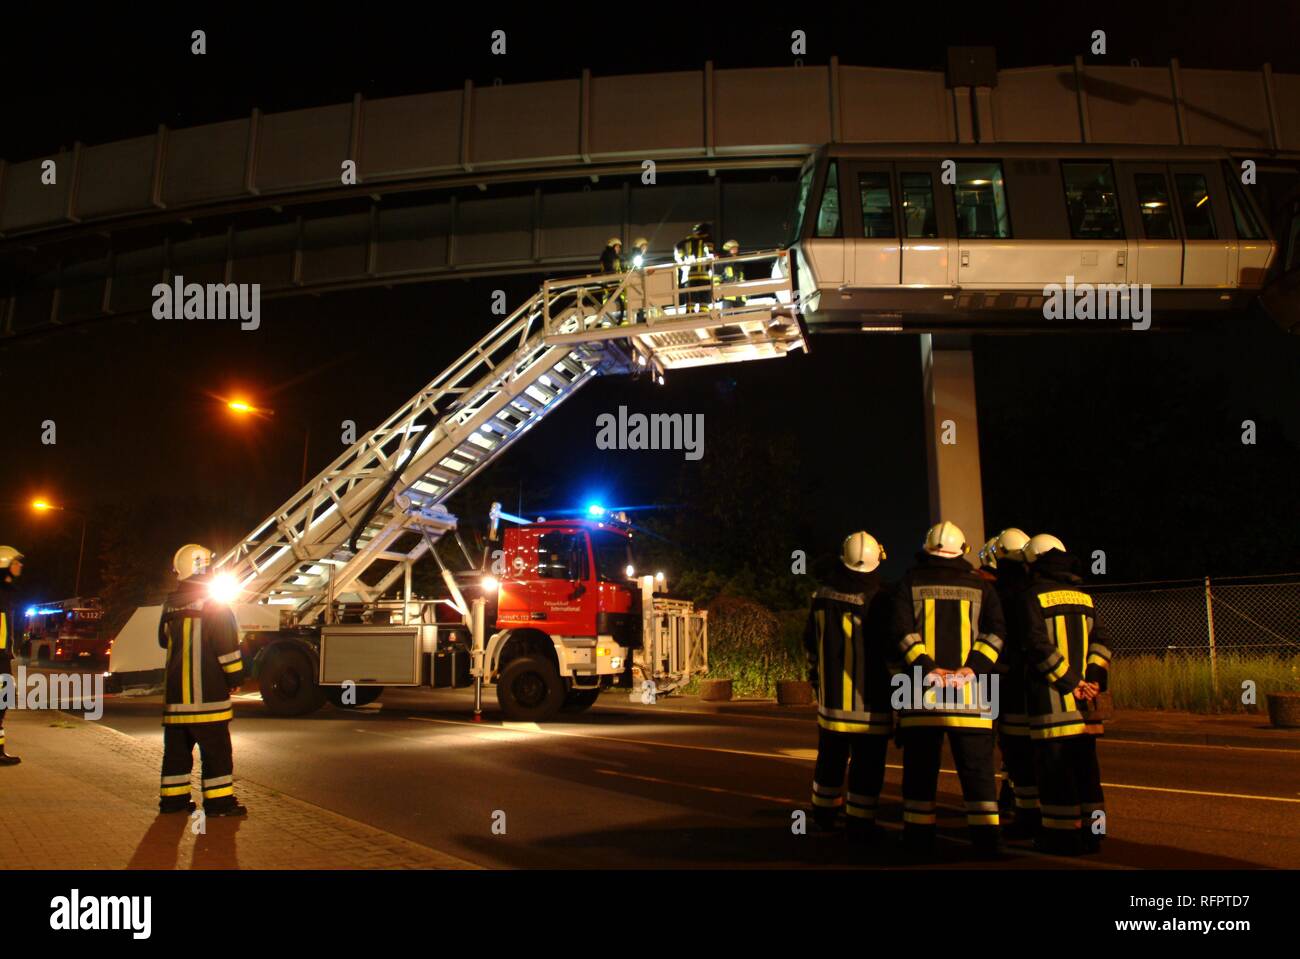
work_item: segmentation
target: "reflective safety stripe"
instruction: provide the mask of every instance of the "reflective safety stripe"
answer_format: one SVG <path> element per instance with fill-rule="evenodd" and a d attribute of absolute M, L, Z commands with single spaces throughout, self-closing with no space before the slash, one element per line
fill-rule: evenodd
<path fill-rule="evenodd" d="M 218 798 L 233 795 L 233 786 L 226 786 L 212 789 L 204 789 L 202 795 L 206 799 Z"/>
<path fill-rule="evenodd" d="M 240 650 L 236 649 L 235 651 L 218 657 L 218 662 L 224 664 L 242 659 L 242 654 Z"/>
<path fill-rule="evenodd" d="M 234 673 L 242 670 L 243 667 L 242 662 L 234 662 L 221 666 L 226 673 Z"/>
<path fill-rule="evenodd" d="M 853 644 L 853 634 L 854 618 L 851 612 L 844 612 L 841 618 L 841 628 L 844 641 L 844 648 L 841 696 L 840 704 L 842 708 L 847 710 L 855 708 L 854 693 L 854 672 L 855 666 L 853 658 L 854 649 Z"/>
<path fill-rule="evenodd" d="M 935 599 L 924 599 L 924 628 L 923 633 L 926 653 L 933 660 L 936 654 L 935 615 Z"/>
<path fill-rule="evenodd" d="M 174 785 L 183 783 L 188 785 L 191 777 L 189 773 L 184 774 L 170 775 L 161 777 L 161 783 L 164 785 Z"/>
<path fill-rule="evenodd" d="M 969 826 L 983 825 L 998 826 L 1000 821 L 999 814 L 996 812 L 989 814 L 968 812 L 966 815 L 966 821 Z"/>
<path fill-rule="evenodd" d="M 904 656 L 905 660 L 908 665 L 912 665 L 925 651 L 925 646 L 918 634 L 909 634 L 904 641 L 909 644 L 905 647 Z"/>
<path fill-rule="evenodd" d="M 818 639 L 818 685 L 819 703 L 825 703 L 826 678 L 825 635 L 826 618 L 824 610 L 818 609 L 814 613 Z"/>
<path fill-rule="evenodd" d="M 204 779 L 201 784 L 205 790 L 211 788 L 232 783 L 233 779 L 233 775 L 223 775 L 225 776 L 215 777 L 211 779 Z"/>
<path fill-rule="evenodd" d="M 187 782 L 185 785 L 175 786 L 162 786 L 160 789 L 160 797 L 169 797 L 189 795 L 191 787 Z"/>
<path fill-rule="evenodd" d="M 1074 590 L 1057 590 L 1039 594 L 1038 599 L 1041 607 L 1045 609 L 1062 605 L 1069 605 L 1084 606 L 1092 608 L 1094 604 L 1091 596 L 1086 593 Z"/>
<path fill-rule="evenodd" d="M 817 725 L 830 731 L 848 733 L 865 733 L 887 735 L 892 732 L 892 725 L 889 719 L 879 720 L 858 721 L 848 720 L 838 720 L 819 715 Z"/>
<path fill-rule="evenodd" d="M 210 723 L 226 721 L 233 719 L 233 710 L 225 710 L 217 713 L 191 714 L 180 714 L 168 713 L 163 716 L 163 725 Z"/>
<path fill-rule="evenodd" d="M 189 704 L 193 702 L 191 687 L 190 651 L 191 641 L 191 626 L 192 620 L 186 616 L 182 621 L 182 704 Z"/>
<path fill-rule="evenodd" d="M 6 614 L 0 611 L 0 650 L 7 648 L 8 627 Z"/>

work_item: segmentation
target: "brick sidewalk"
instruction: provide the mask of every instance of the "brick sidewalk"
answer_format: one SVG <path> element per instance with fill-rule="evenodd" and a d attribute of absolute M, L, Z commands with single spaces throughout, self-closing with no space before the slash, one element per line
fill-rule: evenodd
<path fill-rule="evenodd" d="M 0 869 L 233 869 L 470 869 L 475 865 L 432 849 L 236 777 L 237 796 L 250 809 L 247 819 L 209 819 L 203 836 L 194 835 L 187 815 L 158 815 L 156 807 L 160 757 L 156 748 L 96 722 L 87 722 L 58 712 L 11 710 L 5 718 L 10 746 L 25 761 L 19 766 L 0 769 Z M 194 785 L 198 796 L 198 766 L 196 750 Z"/>

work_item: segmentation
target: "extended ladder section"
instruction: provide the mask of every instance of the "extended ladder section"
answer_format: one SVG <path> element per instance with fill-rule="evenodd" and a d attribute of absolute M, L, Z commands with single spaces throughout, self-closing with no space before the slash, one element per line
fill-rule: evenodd
<path fill-rule="evenodd" d="M 376 601 L 457 522 L 443 504 L 506 449 L 593 377 L 604 374 L 643 373 L 661 380 L 667 370 L 780 356 L 806 345 L 793 305 L 785 250 L 709 260 L 712 275 L 750 275 L 761 278 L 689 285 L 677 265 L 653 266 L 623 274 L 550 281 L 372 431 L 361 438 L 216 562 L 217 569 L 237 576 L 245 602 L 280 606 L 282 626 L 314 623 L 332 600 Z"/>

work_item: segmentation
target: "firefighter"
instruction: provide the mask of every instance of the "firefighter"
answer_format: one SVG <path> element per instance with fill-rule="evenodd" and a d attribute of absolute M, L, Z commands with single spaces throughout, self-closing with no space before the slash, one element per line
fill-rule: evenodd
<path fill-rule="evenodd" d="M 1087 715 L 1099 693 L 1107 690 L 1111 655 L 1105 631 L 1098 622 L 1092 596 L 1082 586 L 1078 562 L 1055 535 L 1038 534 L 1023 547 L 1030 574 L 1020 605 L 1024 624 L 1023 645 L 1026 663 L 1026 699 L 1035 770 L 1041 799 L 1041 824 L 1036 842 L 1041 851 L 1070 855 L 1098 850 L 1103 832 L 1093 827 L 1105 819 L 1096 740 L 1102 730 L 1100 721 Z"/>
<path fill-rule="evenodd" d="M 1006 838 L 1028 839 L 1036 836 L 1039 826 L 1039 795 L 1036 781 L 1025 696 L 1023 620 L 1019 613 L 1029 578 L 1023 551 L 1030 538 L 1021 530 L 1013 527 L 1001 531 L 981 552 L 981 561 L 992 569 L 1007 628 L 1003 654 L 999 661 L 999 714 L 997 722 L 997 739 L 1007 777 L 1004 783 L 1004 792 L 1015 810 L 1014 821 L 1002 830 Z"/>
<path fill-rule="evenodd" d="M 23 554 L 8 546 L 0 546 L 0 682 L 12 682 L 10 675 L 13 657 L 13 650 L 20 633 L 12 599 L 16 587 L 14 581 L 21 576 L 23 565 Z M 0 698 L 0 766 L 11 766 L 21 763 L 21 758 L 6 752 L 6 738 L 4 726 L 5 711 L 4 700 Z M 10 690 L 4 690 L 6 696 Z"/>
<path fill-rule="evenodd" d="M 625 265 L 622 255 L 622 242 L 620 237 L 611 237 L 600 258 L 600 269 L 602 274 L 621 274 L 625 272 Z M 627 297 L 625 289 L 618 292 L 616 303 L 608 309 L 602 322 L 602 326 L 611 326 L 616 321 L 621 325 L 626 309 Z M 613 294 L 612 289 L 606 289 L 602 303 L 608 303 Z"/>
<path fill-rule="evenodd" d="M 172 565 L 181 582 L 164 603 L 159 626 L 159 644 L 167 650 L 165 671 L 164 744 L 159 807 L 161 813 L 195 811 L 190 785 L 194 746 L 200 747 L 204 812 L 208 816 L 243 816 L 247 811 L 233 794 L 233 761 L 229 727 L 232 716 L 231 692 L 239 687 L 243 674 L 237 622 L 232 609 L 209 594 L 211 552 L 193 543 L 178 550 Z"/>
<path fill-rule="evenodd" d="M 714 243 L 709 222 L 702 222 L 694 225 L 691 232 L 678 243 L 674 250 L 674 260 L 680 267 L 680 282 L 682 287 L 687 288 L 685 303 L 689 304 L 691 312 L 698 312 L 702 303 L 706 309 L 711 301 L 712 290 L 711 261 L 714 255 Z"/>
<path fill-rule="evenodd" d="M 877 837 L 876 812 L 884 778 L 886 753 L 893 726 L 890 698 L 890 671 L 886 664 L 890 603 L 878 568 L 887 553 L 869 533 L 858 531 L 844 539 L 839 560 L 824 585 L 814 594 L 804 638 L 809 664 L 809 678 L 818 696 L 818 753 L 812 788 L 813 819 L 823 830 L 833 829 L 841 807 L 846 814 L 849 839 L 866 842 Z"/>
<path fill-rule="evenodd" d="M 943 741 L 946 734 L 960 780 L 969 831 L 978 853 L 988 856 L 996 853 L 999 823 L 992 728 L 997 692 L 994 670 L 1004 645 L 1005 627 L 997 592 L 962 558 L 969 550 L 961 529 L 946 520 L 930 527 L 916 566 L 905 575 L 894 594 L 892 631 L 904 664 L 902 678 L 896 677 L 894 706 L 899 710 L 900 736 L 903 748 L 904 848 L 923 857 L 933 851 L 936 829 L 936 795 Z"/>
<path fill-rule="evenodd" d="M 739 263 L 726 263 L 714 276 L 715 284 L 727 284 L 743 282 L 745 278 L 743 264 Z M 725 306 L 734 308 L 743 305 L 746 301 L 746 296 L 731 295 L 723 298 L 723 302 Z M 739 247 L 738 241 L 731 239 L 724 243 L 722 248 L 726 256 L 733 257 L 738 255 Z"/>
<path fill-rule="evenodd" d="M 631 268 L 636 269 L 642 269 L 649 264 L 648 239 L 643 237 L 639 237 L 633 242 L 632 253 Z"/>

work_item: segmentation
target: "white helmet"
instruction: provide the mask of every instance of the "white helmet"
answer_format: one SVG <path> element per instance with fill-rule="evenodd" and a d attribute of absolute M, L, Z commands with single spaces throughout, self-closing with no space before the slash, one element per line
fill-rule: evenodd
<path fill-rule="evenodd" d="M 200 545 L 191 543 L 182 547 L 175 553 L 173 561 L 173 569 L 179 578 L 184 580 L 206 571 L 212 560 L 212 551 Z"/>
<path fill-rule="evenodd" d="M 739 242 L 733 239 L 728 239 L 723 245 L 723 250 L 734 255 L 739 250 Z"/>
<path fill-rule="evenodd" d="M 0 569 L 7 569 L 15 560 L 20 561 L 24 558 L 24 555 L 12 547 L 5 545 L 0 547 Z"/>
<path fill-rule="evenodd" d="M 621 238 L 617 237 L 613 237 L 608 240 L 607 246 L 613 247 L 614 246 L 621 246 L 622 242 Z"/>
<path fill-rule="evenodd" d="M 875 538 L 865 531 L 858 531 L 847 536 L 842 544 L 841 559 L 845 566 L 856 572 L 873 572 L 887 556 L 885 549 Z"/>
<path fill-rule="evenodd" d="M 648 248 L 649 240 L 643 237 L 638 237 L 633 244 L 633 248 Z"/>
<path fill-rule="evenodd" d="M 1026 563 L 1033 563 L 1042 555 L 1052 550 L 1066 551 L 1066 547 L 1060 539 L 1050 534 L 1038 534 L 1029 539 L 1023 550 Z"/>
<path fill-rule="evenodd" d="M 940 556 L 951 558 L 960 556 L 969 551 L 964 534 L 960 528 L 948 521 L 941 521 L 930 528 L 927 533 L 924 544 L 925 551 Z"/>

